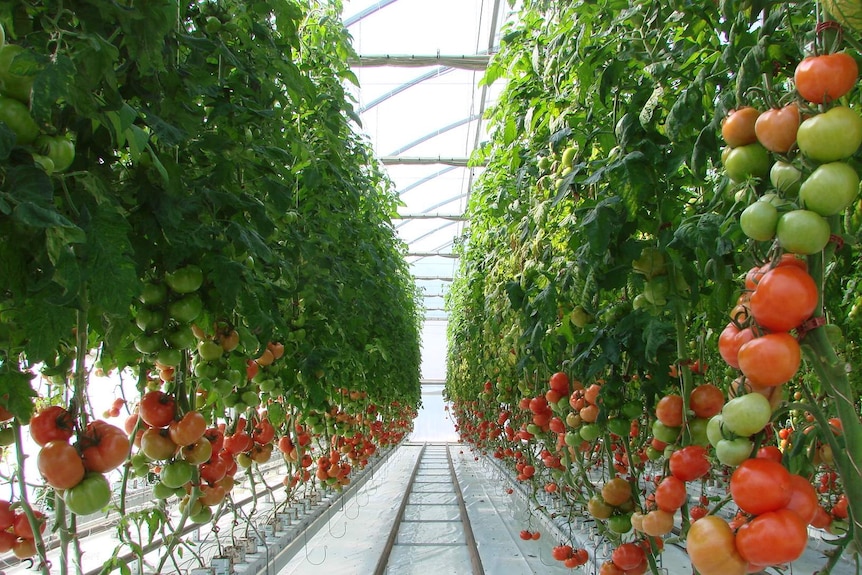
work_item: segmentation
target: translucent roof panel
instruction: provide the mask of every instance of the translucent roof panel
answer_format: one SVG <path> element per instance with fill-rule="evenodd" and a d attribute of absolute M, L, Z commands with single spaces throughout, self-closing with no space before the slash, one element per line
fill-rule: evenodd
<path fill-rule="evenodd" d="M 427 321 L 445 321 L 444 300 L 458 264 L 451 250 L 467 224 L 463 216 L 472 186 L 483 168 L 467 165 L 475 148 L 487 138 L 483 113 L 493 104 L 503 87 L 502 82 L 483 87 L 479 86 L 487 61 L 496 50 L 500 28 L 512 13 L 506 0 L 345 0 L 343 17 L 359 59 L 352 66 L 360 85 L 353 90 L 363 131 L 368 135 L 375 153 L 384 166 L 402 202 L 395 225 L 398 234 L 408 246 L 408 262 L 423 295 Z"/>

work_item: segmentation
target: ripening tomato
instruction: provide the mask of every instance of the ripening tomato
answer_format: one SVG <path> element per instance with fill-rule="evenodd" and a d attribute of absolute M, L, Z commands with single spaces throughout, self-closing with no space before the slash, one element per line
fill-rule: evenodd
<path fill-rule="evenodd" d="M 797 90 L 802 97 L 810 102 L 817 104 L 834 101 L 849 92 L 855 85 L 858 75 L 858 67 L 854 58 L 846 53 L 840 52 L 832 54 L 824 54 L 806 57 L 797 65 L 794 75 L 794 79 Z"/>
<path fill-rule="evenodd" d="M 719 388 L 712 384 L 707 383 L 696 386 L 689 395 L 689 406 L 697 418 L 709 418 L 721 412 L 722 407 L 724 404 L 724 394 Z"/>
<path fill-rule="evenodd" d="M 39 445 L 43 446 L 49 442 L 55 440 L 59 440 L 68 441 L 72 436 L 74 432 L 74 419 L 70 413 L 65 409 L 59 406 L 53 405 L 45 408 L 41 410 L 31 418 L 29 426 L 31 438 Z"/>
<path fill-rule="evenodd" d="M 673 452 L 670 458 L 669 465 L 671 474 L 682 481 L 690 481 L 704 476 L 709 472 L 711 465 L 707 457 L 707 451 L 705 447 L 698 445 L 689 445 Z"/>
<path fill-rule="evenodd" d="M 755 129 L 756 121 L 760 114 L 758 110 L 752 107 L 747 106 L 735 110 L 731 110 L 727 116 L 723 119 L 721 129 L 722 136 L 727 145 L 733 148 L 751 144 L 757 141 Z"/>
<path fill-rule="evenodd" d="M 708 515 L 699 519 L 690 526 L 686 541 L 686 548 L 692 564 L 701 575 L 742 575 L 746 573 L 747 563 L 737 551 L 734 534 L 729 525 L 724 519 L 715 515 Z"/>
<path fill-rule="evenodd" d="M 129 439 L 123 430 L 104 421 L 98 420 L 89 423 L 79 440 L 84 467 L 89 471 L 104 473 L 115 469 L 125 462 L 129 454 L 131 445 Z"/>
<path fill-rule="evenodd" d="M 140 403 L 139 414 L 142 420 L 152 427 L 160 428 L 168 426 L 175 419 L 176 409 L 176 402 L 174 397 L 159 390 L 154 390 L 146 393 L 142 398 Z"/>
<path fill-rule="evenodd" d="M 602 487 L 601 492 L 602 498 L 608 505 L 617 506 L 621 505 L 628 501 L 632 496 L 631 485 L 625 479 L 618 477 L 614 477 L 605 483 Z"/>
<path fill-rule="evenodd" d="M 661 536 L 671 532 L 674 525 L 674 514 L 660 509 L 656 509 L 644 514 L 642 522 L 642 531 L 646 534 L 652 536 Z"/>
<path fill-rule="evenodd" d="M 13 533 L 20 538 L 25 539 L 34 540 L 35 536 L 30 523 L 25 513 L 21 512 L 17 512 L 13 524 Z M 41 511 L 33 510 L 34 517 L 40 533 L 44 533 L 47 525 L 47 518 Z"/>
<path fill-rule="evenodd" d="M 796 338 L 785 332 L 768 334 L 755 338 L 741 346 L 738 353 L 739 368 L 752 385 L 759 387 L 771 387 L 778 386 L 790 380 L 797 372 L 801 363 L 801 350 Z"/>
<path fill-rule="evenodd" d="M 196 442 L 203 436 L 207 428 L 207 423 L 204 417 L 200 412 L 194 411 L 189 411 L 178 421 L 172 421 L 169 425 L 169 434 L 174 443 L 180 446 L 186 446 Z"/>
<path fill-rule="evenodd" d="M 782 108 L 773 108 L 759 115 L 755 123 L 755 131 L 759 142 L 768 150 L 778 153 L 786 153 L 795 145 L 797 132 L 800 122 L 800 116 L 798 107 L 794 102 Z"/>
<path fill-rule="evenodd" d="M 681 507 L 688 497 L 686 489 L 685 482 L 672 475 L 664 477 L 657 487 L 655 493 L 655 501 L 658 508 L 672 513 Z"/>
<path fill-rule="evenodd" d="M 86 471 L 81 456 L 75 448 L 64 440 L 55 440 L 49 442 L 41 448 L 37 457 L 37 466 L 41 474 L 47 483 L 57 489 L 68 489 L 78 484 L 84 477 Z"/>
<path fill-rule="evenodd" d="M 788 331 L 796 327 L 811 316 L 816 307 L 819 295 L 817 287 L 813 279 L 806 271 L 794 266 L 781 266 L 773 269 L 764 274 L 750 298 L 750 310 L 755 320 L 762 327 L 775 332 Z"/>
<path fill-rule="evenodd" d="M 623 543 L 612 552 L 611 559 L 617 566 L 625 571 L 628 571 L 637 568 L 646 558 L 644 549 L 639 545 L 635 543 Z"/>
<path fill-rule="evenodd" d="M 738 355 L 739 349 L 746 343 L 755 338 L 754 331 L 750 328 L 740 329 L 735 323 L 729 322 L 719 337 L 719 352 L 723 359 L 729 366 L 737 369 L 739 368 Z"/>
<path fill-rule="evenodd" d="M 238 431 L 230 436 L 226 436 L 224 442 L 224 450 L 233 455 L 249 451 L 253 445 L 253 439 L 245 431 Z"/>
<path fill-rule="evenodd" d="M 664 425 L 668 427 L 680 427 L 683 422 L 683 400 L 681 396 L 674 394 L 669 394 L 660 399 L 656 406 L 656 415 L 658 420 Z"/>
<path fill-rule="evenodd" d="M 808 542 L 808 534 L 806 525 L 800 517 L 792 511 L 785 509 L 761 513 L 751 521 L 741 526 L 736 534 L 736 547 L 741 557 L 752 564 L 766 566 L 792 562 L 799 558 L 806 549 Z"/>
<path fill-rule="evenodd" d="M 747 513 L 758 514 L 783 508 L 790 502 L 792 494 L 792 487 L 790 473 L 780 463 L 767 459 L 752 458 L 744 461 L 736 468 L 731 477 L 729 489 L 734 501 L 740 509 Z"/>

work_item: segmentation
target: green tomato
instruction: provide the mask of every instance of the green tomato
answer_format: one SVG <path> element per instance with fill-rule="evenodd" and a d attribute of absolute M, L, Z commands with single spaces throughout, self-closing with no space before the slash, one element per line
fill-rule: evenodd
<path fill-rule="evenodd" d="M 596 424 L 591 423 L 583 425 L 579 430 L 579 433 L 582 439 L 586 441 L 593 441 L 597 439 L 601 434 L 601 428 Z"/>
<path fill-rule="evenodd" d="M 216 361 L 222 357 L 224 350 L 221 345 L 211 340 L 202 340 L 197 345 L 197 350 L 201 359 L 207 362 L 212 362 Z"/>
<path fill-rule="evenodd" d="M 167 487 L 173 489 L 181 487 L 191 481 L 193 473 L 193 466 L 184 460 L 176 460 L 163 466 L 160 475 L 160 480 Z"/>
<path fill-rule="evenodd" d="M 713 447 L 717 446 L 718 442 L 725 439 L 722 427 L 723 427 L 723 418 L 721 414 L 718 414 L 709 419 L 706 429 L 707 438 L 709 442 Z"/>
<path fill-rule="evenodd" d="M 202 378 L 215 379 L 219 374 L 221 370 L 218 364 L 206 361 L 197 361 L 194 366 L 194 372 L 196 376 Z"/>
<path fill-rule="evenodd" d="M 740 437 L 732 439 L 720 439 L 715 447 L 717 459 L 724 465 L 735 467 L 750 457 L 753 446 L 753 442 L 744 437 Z"/>
<path fill-rule="evenodd" d="M 16 135 L 18 145 L 29 145 L 35 140 L 39 133 L 39 128 L 30 114 L 29 110 L 26 105 L 15 99 L 6 97 L 0 97 L 0 121 L 6 124 Z"/>
<path fill-rule="evenodd" d="M 575 147 L 569 147 L 564 150 L 561 159 L 561 165 L 562 167 L 571 169 L 577 150 Z"/>
<path fill-rule="evenodd" d="M 724 166 L 728 176 L 733 182 L 741 182 L 751 177 L 763 178 L 768 175 L 770 168 L 770 160 L 769 153 L 759 142 L 734 148 L 729 151 L 724 159 Z"/>
<path fill-rule="evenodd" d="M 178 367 L 182 360 L 182 351 L 177 349 L 169 348 L 163 348 L 157 352 L 156 358 L 158 362 L 167 367 Z"/>
<path fill-rule="evenodd" d="M 14 44 L 4 44 L 0 50 L 0 93 L 23 103 L 29 103 L 34 79 L 34 75 L 22 75 L 11 72 L 14 60 L 26 51 L 22 46 Z"/>
<path fill-rule="evenodd" d="M 169 287 L 175 292 L 181 294 L 187 294 L 197 291 L 201 286 L 203 282 L 203 271 L 197 266 L 193 265 L 189 265 L 172 272 L 166 274 L 165 279 Z"/>
<path fill-rule="evenodd" d="M 242 402 L 252 407 L 258 407 L 260 404 L 260 397 L 258 392 L 254 391 L 246 391 L 242 393 L 241 398 Z"/>
<path fill-rule="evenodd" d="M 191 328 L 188 324 L 179 324 L 175 326 L 165 334 L 165 340 L 173 349 L 188 349 L 194 347 L 197 340 Z"/>
<path fill-rule="evenodd" d="M 174 495 L 174 488 L 169 487 L 162 482 L 158 482 L 153 485 L 153 494 L 154 498 L 162 500 L 168 499 Z"/>
<path fill-rule="evenodd" d="M 134 345 L 137 351 L 143 354 L 148 354 L 157 353 L 165 347 L 162 337 L 156 334 L 148 334 L 144 333 L 136 337 L 134 341 Z"/>
<path fill-rule="evenodd" d="M 211 508 L 206 506 L 202 506 L 200 510 L 196 513 L 190 515 L 189 519 L 196 524 L 202 524 L 210 522 L 212 520 L 213 514 Z"/>
<path fill-rule="evenodd" d="M 136 324 L 140 329 L 146 333 L 151 333 L 163 328 L 165 321 L 165 314 L 163 310 L 155 308 L 149 308 L 145 307 L 138 310 L 135 319 Z"/>
<path fill-rule="evenodd" d="M 158 283 L 145 283 L 138 299 L 146 306 L 157 306 L 163 304 L 167 299 L 167 288 L 164 284 Z"/>
<path fill-rule="evenodd" d="M 688 423 L 692 443 L 697 445 L 708 446 L 710 443 L 707 433 L 707 429 L 709 420 L 705 418 L 696 418 L 691 419 Z"/>
<path fill-rule="evenodd" d="M 647 458 L 651 461 L 655 461 L 659 459 L 663 456 L 663 452 L 651 446 L 646 447 L 646 452 Z"/>
<path fill-rule="evenodd" d="M 620 534 L 628 533 L 632 529 L 631 516 L 630 512 L 625 514 L 613 515 L 608 519 L 608 527 L 612 532 Z"/>
<path fill-rule="evenodd" d="M 862 143 L 862 119 L 857 112 L 845 106 L 839 106 L 811 117 L 802 122 L 797 133 L 797 144 L 801 152 L 813 160 L 823 163 L 832 162 L 852 156 L 858 149 Z"/>
<path fill-rule="evenodd" d="M 35 163 L 37 165 L 48 175 L 52 174 L 55 170 L 53 161 L 50 157 L 43 155 L 37 154 L 33 154 L 32 156 Z"/>
<path fill-rule="evenodd" d="M 831 233 L 829 224 L 821 215 L 809 210 L 793 210 L 780 216 L 776 229 L 776 234 L 780 245 L 785 251 L 802 255 L 809 255 L 822 251 L 828 243 Z"/>
<path fill-rule="evenodd" d="M 740 216 L 740 226 L 744 234 L 748 237 L 757 241 L 767 241 L 772 240 L 775 234 L 779 215 L 775 206 L 771 203 L 767 201 L 756 201 L 747 207 Z"/>
<path fill-rule="evenodd" d="M 4 427 L 0 429 L 0 447 L 7 447 L 13 445 L 15 441 L 15 436 L 14 431 L 12 427 Z"/>
<path fill-rule="evenodd" d="M 838 214 L 844 211 L 858 196 L 860 180 L 858 174 L 849 164 L 842 162 L 831 162 L 819 166 L 801 185 L 799 196 L 806 209 L 813 211 L 824 217 Z"/>
<path fill-rule="evenodd" d="M 675 442 L 679 437 L 681 428 L 677 427 L 669 427 L 662 424 L 659 420 L 655 420 L 652 426 L 652 432 L 654 437 L 658 440 L 664 443 L 671 444 Z"/>
<path fill-rule="evenodd" d="M 802 172 L 792 164 L 782 161 L 776 161 L 770 170 L 770 181 L 775 188 L 786 195 L 794 196 L 798 193 L 802 180 Z"/>
<path fill-rule="evenodd" d="M 564 440 L 567 446 L 571 447 L 575 447 L 579 445 L 582 440 L 580 434 L 574 431 L 569 431 L 564 435 Z"/>
<path fill-rule="evenodd" d="M 768 423 L 772 414 L 772 408 L 768 400 L 763 395 L 756 393 L 747 393 L 747 394 L 733 398 L 723 406 L 721 414 L 724 427 L 737 435 L 746 437 L 761 431 Z"/>
<path fill-rule="evenodd" d="M 647 279 L 667 273 L 666 259 L 663 251 L 654 247 L 644 247 L 641 252 L 640 257 L 632 262 L 632 266 L 635 271 L 646 276 Z"/>
<path fill-rule="evenodd" d="M 68 169 L 74 160 L 75 156 L 75 145 L 69 140 L 61 136 L 53 136 L 41 135 L 35 139 L 34 145 L 39 152 L 49 157 L 53 163 L 53 168 L 55 172 L 62 172 Z"/>
<path fill-rule="evenodd" d="M 63 498 L 69 510 L 78 515 L 89 515 L 97 512 L 105 507 L 110 502 L 111 496 L 110 486 L 106 478 L 101 473 L 88 473 L 80 483 L 64 492 Z"/>
<path fill-rule="evenodd" d="M 191 323 L 200 315 L 203 310 L 203 303 L 201 299 L 198 295 L 193 293 L 185 296 L 168 304 L 168 315 L 179 323 Z"/>

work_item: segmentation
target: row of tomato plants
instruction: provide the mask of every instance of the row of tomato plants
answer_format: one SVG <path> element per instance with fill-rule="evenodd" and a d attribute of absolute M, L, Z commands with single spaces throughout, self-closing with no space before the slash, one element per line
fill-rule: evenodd
<path fill-rule="evenodd" d="M 285 487 L 291 494 L 310 481 L 340 486 L 380 446 L 397 442 L 409 428 L 419 400 L 419 311 L 416 291 L 390 220 L 398 200 L 359 134 L 345 84 L 355 81 L 346 59 L 352 52 L 337 4 L 301 0 L 176 2 L 164 0 L 123 6 L 108 0 L 82 3 L 10 1 L 0 9 L 0 344 L 0 432 L 4 446 L 2 551 L 33 557 L 43 573 L 51 570 L 41 533 L 48 528 L 60 538 L 59 572 L 81 571 L 78 517 L 103 510 L 116 487 L 121 495 L 115 505 L 123 516 L 129 476 L 154 478 L 155 505 L 144 511 L 154 530 L 171 530 L 165 500 L 181 502 L 181 522 L 211 520 L 211 510 L 227 504 L 236 467 L 252 467 L 276 454 L 285 459 Z M 120 543 L 106 569 L 126 569 L 119 552 L 141 550 L 125 514 L 119 528 Z M 104 395 L 105 380 L 122 392 L 103 414 L 93 411 Z M 158 569 L 173 556 L 181 540 L 167 537 Z M 109 421 L 124 411 L 130 418 L 122 424 Z"/>
<path fill-rule="evenodd" d="M 793 562 L 808 546 L 808 524 L 834 532 L 824 571 L 859 549 L 862 494 L 858 477 L 860 431 L 858 378 L 851 367 L 858 357 L 858 179 L 855 168 L 860 143 L 855 32 L 832 21 L 812 3 L 724 2 L 714 8 L 667 1 L 642 4 L 528 3 L 487 75 L 490 80 L 506 71 L 509 84 L 492 116 L 499 122 L 487 152 L 489 164 L 471 205 L 471 230 L 453 292 L 447 389 L 464 438 L 510 462 L 521 480 L 558 493 L 573 515 L 593 515 L 599 532 L 617 549 L 601 567 L 601 573 L 657 572 L 656 556 L 668 534 L 685 541 L 692 563 L 701 574 L 755 572 Z M 687 491 L 703 492 L 703 499 L 690 506 Z M 575 389 L 554 382 L 571 377 Z"/>

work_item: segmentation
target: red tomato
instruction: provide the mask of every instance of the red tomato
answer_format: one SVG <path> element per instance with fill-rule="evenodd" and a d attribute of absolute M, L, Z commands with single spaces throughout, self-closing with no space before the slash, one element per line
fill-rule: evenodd
<path fill-rule="evenodd" d="M 737 551 L 734 534 L 727 522 L 723 519 L 714 515 L 706 515 L 692 524 L 687 535 L 686 548 L 693 565 L 701 575 L 745 575 L 747 563 Z"/>
<path fill-rule="evenodd" d="M 707 457 L 707 451 L 703 446 L 697 445 L 690 445 L 673 452 L 670 458 L 669 466 L 672 475 L 683 481 L 690 481 L 704 476 L 709 472 L 711 465 Z"/>
<path fill-rule="evenodd" d="M 669 512 L 673 512 L 680 508 L 687 499 L 687 493 L 684 481 L 672 475 L 664 478 L 657 487 L 655 493 L 655 501 L 658 508 Z"/>
<path fill-rule="evenodd" d="M 13 533 L 9 531 L 0 530 L 0 554 L 6 553 L 12 550 L 14 545 L 17 540 L 17 536 Z"/>
<path fill-rule="evenodd" d="M 756 454 L 756 458 L 764 459 L 768 459 L 780 464 L 782 460 L 782 451 L 776 446 L 769 446 L 764 446 L 759 448 Z"/>
<path fill-rule="evenodd" d="M 79 444 L 84 465 L 87 470 L 102 473 L 115 469 L 125 462 L 129 454 L 131 446 L 129 439 L 123 430 L 104 421 L 97 420 L 88 424 L 84 432 L 79 439 Z"/>
<path fill-rule="evenodd" d="M 142 398 L 140 403 L 139 412 L 141 419 L 150 426 L 158 428 L 165 427 L 171 423 L 174 419 L 176 414 L 176 403 L 174 397 L 159 390 L 154 390 L 145 394 Z"/>
<path fill-rule="evenodd" d="M 768 150 L 778 153 L 787 153 L 794 145 L 796 141 L 796 135 L 800 122 L 800 116 L 798 107 L 794 102 L 782 108 L 773 108 L 761 114 L 755 122 L 755 131 L 758 141 Z"/>
<path fill-rule="evenodd" d="M 642 547 L 634 543 L 623 543 L 616 548 L 612 553 L 611 559 L 614 564 L 625 571 L 628 571 L 637 568 L 646 559 L 646 555 Z"/>
<path fill-rule="evenodd" d="M 0 500 L 0 533 L 12 526 L 15 516 L 15 512 L 11 508 L 11 502 L 3 500 Z"/>
<path fill-rule="evenodd" d="M 656 406 L 656 415 L 659 421 L 664 425 L 668 427 L 680 427 L 683 422 L 683 400 L 681 396 L 674 394 L 669 394 L 660 399 Z"/>
<path fill-rule="evenodd" d="M 554 390 L 563 395 L 568 395 L 570 392 L 570 380 L 567 374 L 561 372 L 557 372 L 552 375 L 549 380 L 549 385 L 550 389 Z"/>
<path fill-rule="evenodd" d="M 796 374 L 801 363 L 801 349 L 796 339 L 788 333 L 771 333 L 751 340 L 740 347 L 738 354 L 739 368 L 753 385 L 759 387 L 775 387 L 787 382 Z"/>
<path fill-rule="evenodd" d="M 564 561 L 569 558 L 573 556 L 573 549 L 571 545 L 557 545 L 552 550 L 552 556 L 555 560 L 560 561 Z"/>
<path fill-rule="evenodd" d="M 259 421 L 253 430 L 252 437 L 254 442 L 260 444 L 265 444 L 270 442 L 274 439 L 275 433 L 274 427 L 269 420 L 264 418 Z"/>
<path fill-rule="evenodd" d="M 750 298 L 750 310 L 755 320 L 761 327 L 778 332 L 791 330 L 810 317 L 816 307 L 819 295 L 817 287 L 812 277 L 806 272 L 794 266 L 785 265 L 773 269 L 764 274 Z"/>
<path fill-rule="evenodd" d="M 611 561 L 605 561 L 601 566 L 599 570 L 598 575 L 625 575 L 625 571 L 619 567 Z"/>
<path fill-rule="evenodd" d="M 785 508 L 760 514 L 750 522 L 740 527 L 736 536 L 736 546 L 739 553 L 745 560 L 756 565 L 773 565 L 792 562 L 800 557 L 807 547 L 808 541 L 808 534 L 805 522 L 795 513 Z"/>
<path fill-rule="evenodd" d="M 809 480 L 797 474 L 790 474 L 791 488 L 791 497 L 785 508 L 795 512 L 806 524 L 810 524 L 814 521 L 820 507 L 816 490 Z"/>
<path fill-rule="evenodd" d="M 817 104 L 834 101 L 849 92 L 855 85 L 858 75 L 858 67 L 854 58 L 846 53 L 839 53 L 805 57 L 797 66 L 794 75 L 797 90 L 802 97 L 810 102 Z"/>
<path fill-rule="evenodd" d="M 203 436 L 207 428 L 207 423 L 204 417 L 200 412 L 194 411 L 190 411 L 183 416 L 179 421 L 171 421 L 169 425 L 169 434 L 172 441 L 180 446 L 186 446 L 196 442 Z"/>
<path fill-rule="evenodd" d="M 74 432 L 74 419 L 70 413 L 62 407 L 54 405 L 55 406 L 49 406 L 41 410 L 31 418 L 29 426 L 31 437 L 38 445 L 43 446 L 51 441 L 57 440 L 68 441 L 72 436 Z"/>
<path fill-rule="evenodd" d="M 73 446 L 63 440 L 55 440 L 48 443 L 40 449 L 37 459 L 37 466 L 41 474 L 47 483 L 57 489 L 68 489 L 78 484 L 84 477 L 86 471 L 81 456 Z"/>
<path fill-rule="evenodd" d="M 35 536 L 27 517 L 23 512 L 17 512 L 13 524 L 13 533 L 17 536 L 23 539 L 34 540 Z M 32 510 L 40 533 L 44 533 L 47 525 L 47 519 L 44 514 L 36 510 Z"/>
<path fill-rule="evenodd" d="M 224 450 L 233 455 L 248 451 L 252 448 L 254 442 L 251 437 L 243 431 L 238 431 L 232 435 L 225 437 L 224 444 Z"/>
<path fill-rule="evenodd" d="M 751 144 L 757 141 L 757 137 L 755 131 L 755 124 L 760 112 L 752 107 L 743 107 L 736 110 L 731 110 L 728 115 L 722 122 L 721 133 L 727 145 L 733 148 Z"/>
<path fill-rule="evenodd" d="M 830 524 L 832 520 L 832 517 L 822 506 L 818 505 L 813 518 L 809 524 L 813 527 L 823 529 L 827 528 Z"/>
<path fill-rule="evenodd" d="M 732 474 L 730 482 L 730 492 L 734 501 L 741 510 L 755 515 L 783 508 L 790 502 L 792 493 L 790 474 L 781 464 L 771 460 L 754 458 L 743 461 Z"/>
<path fill-rule="evenodd" d="M 751 328 L 740 329 L 735 323 L 729 322 L 719 337 L 719 352 L 723 360 L 731 367 L 738 369 L 739 365 L 738 357 L 739 349 L 746 343 L 755 338 L 755 334 Z"/>
<path fill-rule="evenodd" d="M 694 413 L 696 417 L 705 418 L 710 418 L 720 413 L 724 402 L 724 394 L 719 388 L 711 384 L 701 384 L 694 388 L 691 393 L 689 399 L 689 407 Z"/>

